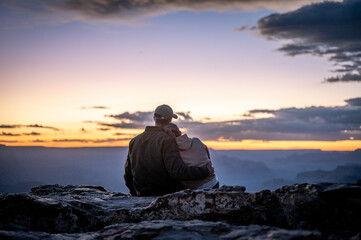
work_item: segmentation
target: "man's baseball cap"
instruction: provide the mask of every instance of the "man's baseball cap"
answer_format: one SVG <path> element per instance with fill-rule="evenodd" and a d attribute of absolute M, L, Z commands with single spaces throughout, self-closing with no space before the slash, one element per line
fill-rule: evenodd
<path fill-rule="evenodd" d="M 177 119 L 178 117 L 177 115 L 173 113 L 173 111 L 171 107 L 165 104 L 164 104 L 157 107 L 154 112 L 154 115 L 159 118 L 164 119 L 171 120 L 172 118 Z"/>

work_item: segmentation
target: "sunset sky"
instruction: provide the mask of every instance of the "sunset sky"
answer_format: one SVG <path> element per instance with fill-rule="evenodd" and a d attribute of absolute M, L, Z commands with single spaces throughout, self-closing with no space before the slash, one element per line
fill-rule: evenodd
<path fill-rule="evenodd" d="M 159 104 L 169 104 L 180 117 L 176 122 L 188 136 L 198 137 L 210 147 L 217 149 L 298 149 L 353 150 L 361 147 L 361 0 L 349 0 L 329 2 L 313 0 L 216 0 L 212 1 L 172 0 L 139 1 L 97 0 L 0 0 L 0 144 L 15 146 L 79 147 L 84 146 L 127 146 L 130 138 L 143 131 L 145 126 L 152 124 L 152 112 Z"/>

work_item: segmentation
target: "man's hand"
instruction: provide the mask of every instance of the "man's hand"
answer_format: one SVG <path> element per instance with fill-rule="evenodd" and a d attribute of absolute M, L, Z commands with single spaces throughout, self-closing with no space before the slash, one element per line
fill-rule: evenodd
<path fill-rule="evenodd" d="M 213 166 L 211 162 L 210 162 L 206 165 L 209 171 L 209 176 L 215 176 L 215 171 Z"/>

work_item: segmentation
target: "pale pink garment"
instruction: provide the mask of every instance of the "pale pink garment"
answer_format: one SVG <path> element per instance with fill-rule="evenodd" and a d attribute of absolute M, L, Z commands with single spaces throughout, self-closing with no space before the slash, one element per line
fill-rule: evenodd
<path fill-rule="evenodd" d="M 175 138 L 177 144 L 180 152 L 181 157 L 187 166 L 192 166 L 199 167 L 204 166 L 211 162 L 208 155 L 207 148 L 198 138 L 190 138 L 185 134 Z M 210 176 L 204 179 L 192 181 L 182 181 L 182 183 L 186 188 L 195 189 L 200 186 L 210 181 L 214 180 L 215 176 Z"/>

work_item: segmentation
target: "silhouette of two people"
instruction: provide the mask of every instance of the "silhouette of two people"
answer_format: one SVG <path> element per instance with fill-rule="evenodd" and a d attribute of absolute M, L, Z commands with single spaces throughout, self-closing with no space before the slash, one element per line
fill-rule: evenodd
<path fill-rule="evenodd" d="M 132 139 L 129 144 L 129 149 L 125 165 L 124 180 L 132 196 L 158 196 L 178 191 L 187 188 L 193 189 L 214 188 L 219 186 L 218 180 L 215 175 L 213 166 L 212 166 L 208 149 L 198 138 L 189 138 L 186 134 L 182 134 L 178 127 L 171 122 L 173 118 L 177 119 L 178 117 L 168 105 L 160 105 L 155 109 L 153 119 L 156 126 L 147 126 L 144 132 Z"/>

